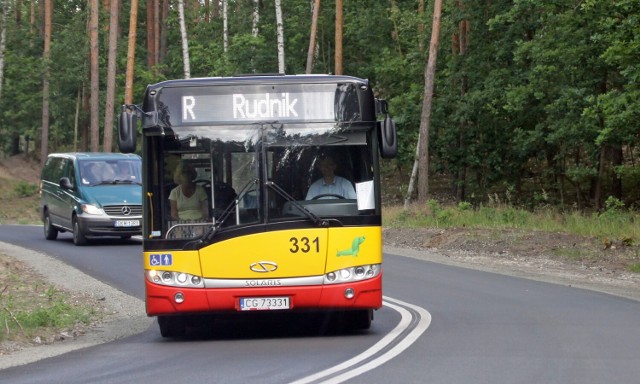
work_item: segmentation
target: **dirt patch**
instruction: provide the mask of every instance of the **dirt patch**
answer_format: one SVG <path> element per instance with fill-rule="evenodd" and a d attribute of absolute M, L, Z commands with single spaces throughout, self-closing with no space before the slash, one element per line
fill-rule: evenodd
<path fill-rule="evenodd" d="M 39 163 L 28 158 L 22 155 L 11 156 L 0 159 L 0 224 L 9 224 L 13 223 L 24 224 L 33 224 L 41 222 L 38 210 L 39 198 L 38 187 L 41 170 Z"/>
<path fill-rule="evenodd" d="M 28 158 L 23 155 L 14 155 L 16 156 L 4 157 L 0 162 L 0 179 L 5 179 L 22 180 L 29 183 L 38 184 L 41 171 L 40 164 L 37 162 Z"/>

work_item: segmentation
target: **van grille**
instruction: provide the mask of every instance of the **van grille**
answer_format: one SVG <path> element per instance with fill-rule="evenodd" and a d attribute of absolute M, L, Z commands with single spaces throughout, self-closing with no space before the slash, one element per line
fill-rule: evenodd
<path fill-rule="evenodd" d="M 142 214 L 142 205 L 113 205 L 111 206 L 107 206 L 103 207 L 106 214 L 110 216 L 122 217 L 126 217 L 141 216 Z M 130 210 L 130 214 L 125 213 Z"/>

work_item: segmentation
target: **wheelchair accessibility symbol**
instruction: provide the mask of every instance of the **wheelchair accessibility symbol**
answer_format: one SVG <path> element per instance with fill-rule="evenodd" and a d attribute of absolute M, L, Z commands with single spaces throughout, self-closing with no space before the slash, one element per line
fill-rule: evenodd
<path fill-rule="evenodd" d="M 151 266 L 168 266 L 172 265 L 172 254 L 152 254 L 148 257 L 150 257 L 149 262 Z"/>

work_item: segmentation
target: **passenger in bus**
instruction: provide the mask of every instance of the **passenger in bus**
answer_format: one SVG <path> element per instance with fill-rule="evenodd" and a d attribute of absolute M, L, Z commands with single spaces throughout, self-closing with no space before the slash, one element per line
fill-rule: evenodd
<path fill-rule="evenodd" d="M 194 168 L 185 163 L 180 163 L 176 168 L 174 175 L 174 182 L 179 185 L 170 191 L 169 199 L 171 208 L 171 220 L 208 220 L 209 214 L 207 199 L 207 195 L 203 187 L 198 185 L 194 181 L 197 174 Z"/>
<path fill-rule="evenodd" d="M 343 177 L 335 175 L 336 165 L 335 161 L 331 156 L 325 155 L 318 160 L 317 165 L 322 175 L 322 177 L 311 184 L 308 191 L 307 190 L 306 200 L 310 200 L 316 198 L 321 199 L 342 197 L 348 199 L 356 199 L 356 192 L 351 182 Z"/>

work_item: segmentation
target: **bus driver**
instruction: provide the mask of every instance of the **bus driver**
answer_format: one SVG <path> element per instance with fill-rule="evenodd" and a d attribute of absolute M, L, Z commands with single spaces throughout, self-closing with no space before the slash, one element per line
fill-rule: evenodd
<path fill-rule="evenodd" d="M 317 198 L 336 198 L 336 195 L 348 199 L 356 199 L 355 189 L 349 180 L 340 176 L 335 175 L 336 164 L 333 158 L 330 156 L 324 155 L 318 161 L 318 167 L 323 176 L 311 184 L 306 196 L 306 200 L 309 200 Z"/>

